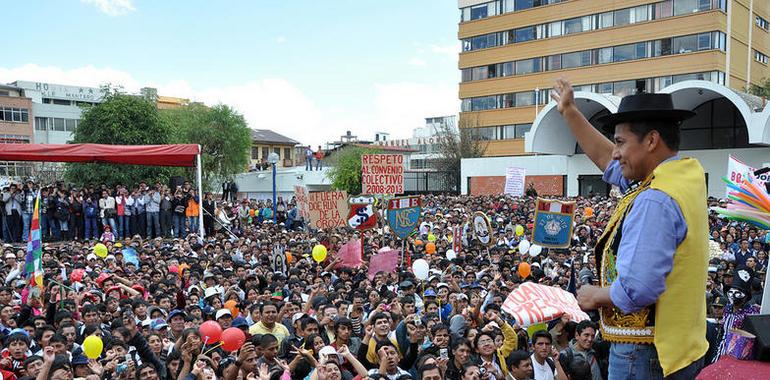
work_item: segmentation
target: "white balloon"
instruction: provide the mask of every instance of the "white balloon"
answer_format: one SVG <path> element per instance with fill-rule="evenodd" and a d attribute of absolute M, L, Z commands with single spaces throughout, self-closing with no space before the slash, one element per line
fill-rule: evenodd
<path fill-rule="evenodd" d="M 418 259 L 414 261 L 412 268 L 415 276 L 416 277 L 421 280 L 426 280 L 429 275 L 429 265 L 427 261 L 423 259 Z"/>
<path fill-rule="evenodd" d="M 539 255 L 542 251 L 542 249 L 543 247 L 536 244 L 532 244 L 529 250 L 529 254 L 533 257 L 535 257 Z"/>
<path fill-rule="evenodd" d="M 446 257 L 448 260 L 452 260 L 457 257 L 457 255 L 455 251 L 451 249 L 450 249 L 446 251 Z"/>
<path fill-rule="evenodd" d="M 521 254 L 526 254 L 527 252 L 530 248 L 530 242 L 526 240 L 521 240 L 521 241 L 518 246 L 518 248 Z"/>

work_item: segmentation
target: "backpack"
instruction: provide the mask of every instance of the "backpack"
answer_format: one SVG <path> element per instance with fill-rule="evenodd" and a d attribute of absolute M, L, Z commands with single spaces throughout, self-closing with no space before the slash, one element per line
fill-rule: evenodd
<path fill-rule="evenodd" d="M 58 203 L 56 207 L 56 210 L 54 215 L 56 219 L 63 221 L 65 221 L 69 219 L 70 213 L 69 208 L 63 203 Z"/>

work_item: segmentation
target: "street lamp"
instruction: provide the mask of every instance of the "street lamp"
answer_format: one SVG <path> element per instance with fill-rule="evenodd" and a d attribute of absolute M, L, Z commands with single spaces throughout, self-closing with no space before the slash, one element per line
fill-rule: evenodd
<path fill-rule="evenodd" d="M 276 164 L 280 158 L 278 154 L 274 152 L 268 155 L 267 160 L 272 166 L 272 203 L 273 221 L 275 225 L 277 221 L 276 208 L 276 201 L 277 203 L 276 194 Z"/>

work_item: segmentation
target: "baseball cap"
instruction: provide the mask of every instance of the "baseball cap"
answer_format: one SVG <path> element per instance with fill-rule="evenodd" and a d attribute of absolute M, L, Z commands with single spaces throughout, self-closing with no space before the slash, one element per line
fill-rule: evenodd
<path fill-rule="evenodd" d="M 169 326 L 168 325 L 165 320 L 161 318 L 156 318 L 158 319 L 153 320 L 151 324 L 152 331 L 153 330 L 159 330 L 163 328 L 167 328 Z"/>
<path fill-rule="evenodd" d="M 215 319 L 216 320 L 217 320 L 225 316 L 228 316 L 232 317 L 232 313 L 227 309 L 220 309 L 216 312 Z"/>
<path fill-rule="evenodd" d="M 71 363 L 73 366 L 80 365 L 88 365 L 89 362 L 87 357 L 83 355 L 78 355 L 73 358 Z"/>
<path fill-rule="evenodd" d="M 248 327 L 248 323 L 245 318 L 239 316 L 239 317 L 234 318 L 231 324 L 233 328 L 234 327 L 239 328 L 244 327 Z"/>
<path fill-rule="evenodd" d="M 430 289 L 429 289 L 424 292 L 424 297 L 436 297 L 436 292 L 434 290 Z"/>
<path fill-rule="evenodd" d="M 185 311 L 180 309 L 173 309 L 169 314 L 167 321 L 169 321 L 175 317 L 175 316 L 179 316 L 186 317 L 187 315 Z"/>
<path fill-rule="evenodd" d="M 309 315 L 305 313 L 295 313 L 292 317 L 292 324 L 293 324 L 298 320 L 305 317 L 308 317 Z"/>
<path fill-rule="evenodd" d="M 321 357 L 325 356 L 329 359 L 333 359 L 337 360 L 338 363 L 342 363 L 342 358 L 336 350 L 336 349 L 330 346 L 324 346 L 324 347 L 320 349 L 318 353 L 320 358 Z"/>

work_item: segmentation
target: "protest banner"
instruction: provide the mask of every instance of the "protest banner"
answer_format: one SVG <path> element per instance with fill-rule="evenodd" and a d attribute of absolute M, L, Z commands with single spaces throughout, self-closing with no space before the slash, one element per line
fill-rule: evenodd
<path fill-rule="evenodd" d="M 326 192 L 313 192 L 308 195 L 308 205 L 309 209 L 311 226 L 320 229 L 340 227 L 345 226 L 347 222 L 345 218 L 348 211 L 347 195 L 345 191 L 330 191 Z"/>
<path fill-rule="evenodd" d="M 515 291 L 511 292 L 503 304 L 502 310 L 514 317 L 517 323 L 524 328 L 536 324 L 550 321 L 559 318 L 565 314 L 569 315 L 570 320 L 577 322 L 589 319 L 588 315 L 581 310 L 574 295 L 560 288 L 528 282 L 524 282 Z"/>
<path fill-rule="evenodd" d="M 395 271 L 399 260 L 400 252 L 392 249 L 389 247 L 384 247 L 377 252 L 379 253 L 369 258 L 368 275 L 369 280 L 372 280 L 376 274 L 381 271 L 387 273 Z"/>
<path fill-rule="evenodd" d="M 295 198 L 299 215 L 303 218 L 304 221 L 308 223 L 311 219 L 308 201 L 308 196 L 306 188 L 302 186 L 294 186 Z"/>
<path fill-rule="evenodd" d="M 533 243 L 544 247 L 555 248 L 568 248 L 571 242 L 574 216 L 576 208 L 575 202 L 564 202 L 556 200 L 550 200 L 538 198 L 536 206 L 533 239 Z"/>
<path fill-rule="evenodd" d="M 462 251 L 463 241 L 462 230 L 460 226 L 456 226 L 452 227 L 452 249 L 458 254 Z"/>
<path fill-rule="evenodd" d="M 504 194 L 519 197 L 523 196 L 525 191 L 525 184 L 526 170 L 523 168 L 513 167 L 509 167 L 506 171 L 506 178 L 504 190 Z"/>
<path fill-rule="evenodd" d="M 404 157 L 400 154 L 364 154 L 361 159 L 362 161 L 362 194 L 402 194 L 404 191 Z"/>
<path fill-rule="evenodd" d="M 377 226 L 377 214 L 374 210 L 375 198 L 363 196 L 350 199 L 350 208 L 347 217 L 347 225 L 353 229 L 361 231 L 374 228 Z"/>
<path fill-rule="evenodd" d="M 350 268 L 356 268 L 360 266 L 362 262 L 362 256 L 361 241 L 358 239 L 351 239 L 338 250 L 337 256 L 340 260 L 334 268 L 341 268 L 345 267 Z"/>
<path fill-rule="evenodd" d="M 736 183 L 740 184 L 745 179 L 749 179 L 749 176 L 755 177 L 753 174 L 756 169 L 740 161 L 732 155 L 729 155 L 726 178 Z M 759 175 L 756 179 L 761 183 L 761 188 L 765 183 L 770 182 L 770 172 Z M 729 196 L 730 188 L 726 186 L 725 197 Z"/>
<path fill-rule="evenodd" d="M 285 249 L 279 246 L 274 246 L 271 257 L 271 263 L 273 272 L 278 272 L 286 274 L 287 272 L 287 263 Z"/>
<path fill-rule="evenodd" d="M 474 234 L 479 241 L 484 245 L 488 245 L 492 243 L 491 236 L 492 231 L 491 226 L 489 219 L 486 214 L 480 211 L 478 211 L 473 214 L 473 230 Z"/>
<path fill-rule="evenodd" d="M 419 195 L 414 197 L 396 198 L 389 200 L 387 214 L 389 226 L 395 235 L 402 239 L 404 239 L 411 235 L 417 227 L 419 221 L 421 208 Z"/>

